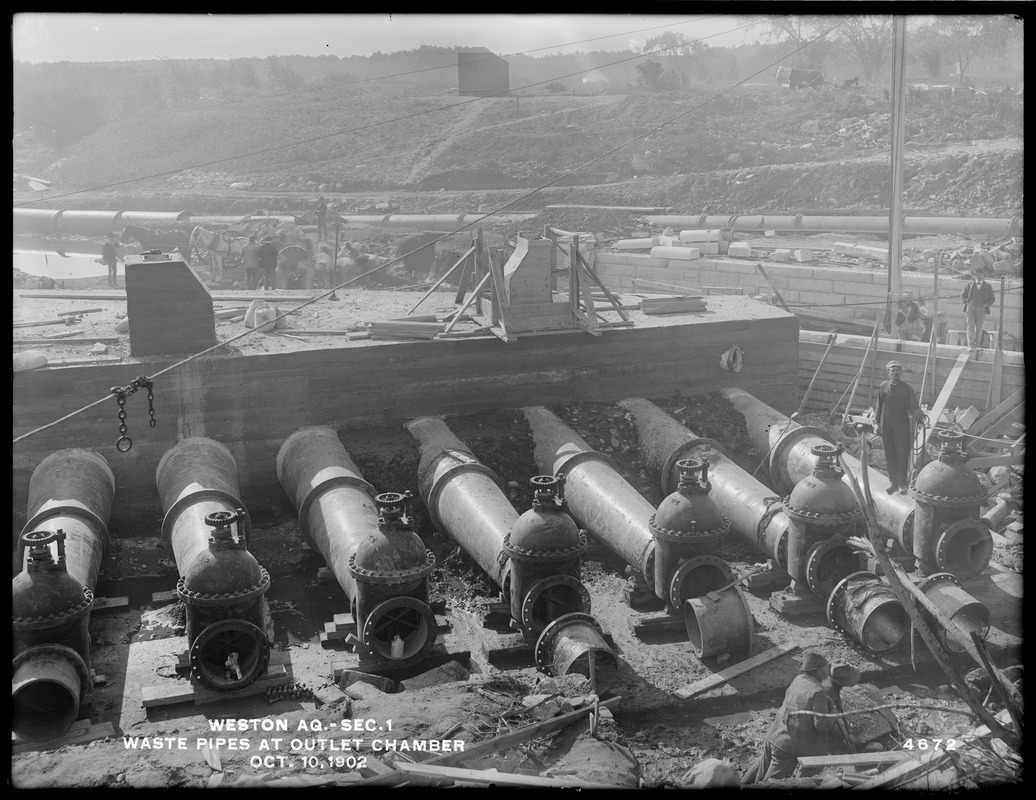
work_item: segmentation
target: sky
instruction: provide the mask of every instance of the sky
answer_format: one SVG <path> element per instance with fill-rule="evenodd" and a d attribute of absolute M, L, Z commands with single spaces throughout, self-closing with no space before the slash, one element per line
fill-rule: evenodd
<path fill-rule="evenodd" d="M 740 46 L 756 27 L 738 31 L 747 24 L 734 15 L 491 14 L 326 14 L 258 15 L 43 13 L 25 12 L 12 16 L 13 60 L 33 63 L 67 61 L 109 61 L 205 58 L 225 59 L 279 55 L 333 55 L 339 57 L 414 49 L 422 45 L 484 47 L 502 56 L 546 48 L 530 55 L 591 50 L 640 50 L 648 38 L 671 30 L 695 39 L 706 37 L 710 46 Z"/>

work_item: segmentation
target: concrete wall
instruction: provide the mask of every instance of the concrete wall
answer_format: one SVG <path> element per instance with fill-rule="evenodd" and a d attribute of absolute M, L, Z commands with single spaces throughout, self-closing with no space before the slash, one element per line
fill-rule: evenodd
<path fill-rule="evenodd" d="M 903 379 L 918 392 L 920 402 L 931 406 L 943 387 L 962 350 L 958 347 L 938 345 L 935 359 L 927 359 L 928 346 L 919 342 L 904 342 L 879 337 L 876 356 L 873 352 L 863 361 L 871 337 L 837 334 L 806 404 L 806 411 L 830 411 L 863 366 L 863 371 L 853 405 L 854 413 L 859 413 L 876 403 L 877 385 L 887 377 L 885 366 L 893 358 L 903 364 Z M 989 410 L 986 403 L 992 371 L 993 351 L 984 350 L 972 356 L 962 372 L 947 406 L 949 410 L 974 406 L 981 411 Z M 803 395 L 815 375 L 829 343 L 831 334 L 802 330 L 800 337 L 799 386 Z M 1025 380 L 1024 355 L 1020 352 L 1004 352 L 999 401 L 1024 388 Z M 926 358 L 928 362 L 927 377 L 922 388 Z M 839 409 L 844 410 L 848 394 Z M 994 396 L 992 406 L 999 402 Z"/>
<path fill-rule="evenodd" d="M 128 454 L 115 452 L 118 423 L 115 401 L 100 405 L 14 445 L 12 510 L 16 533 L 24 523 L 27 486 L 32 470 L 47 454 L 65 447 L 84 447 L 104 454 L 115 474 L 117 488 L 111 529 L 114 536 L 158 535 L 162 512 L 154 483 L 158 459 L 178 440 L 191 436 L 208 436 L 229 446 L 237 461 L 243 502 L 256 518 L 293 514 L 275 475 L 275 456 L 284 439 L 301 425 L 326 424 L 342 429 L 367 424 L 397 424 L 421 414 L 459 414 L 537 404 L 705 393 L 727 386 L 741 386 L 787 414 L 796 408 L 798 388 L 798 321 L 794 316 L 753 302 L 741 313 L 735 303 L 725 315 L 718 300 L 709 314 L 681 315 L 680 320 L 650 319 L 635 328 L 606 330 L 599 338 L 580 332 L 522 336 L 516 343 L 470 339 L 405 343 L 377 342 L 358 347 L 248 356 L 208 357 L 192 361 L 154 382 L 156 429 L 148 428 L 146 393 L 138 392 L 126 402 L 128 434 L 134 442 Z M 16 437 L 74 411 L 141 374 L 153 374 L 173 361 L 144 362 L 23 372 L 13 374 L 13 432 Z M 734 342 L 746 350 L 745 368 L 737 374 L 720 369 L 719 356 Z"/>
<path fill-rule="evenodd" d="M 819 304 L 814 308 L 802 309 L 867 324 L 870 328 L 878 316 L 884 316 L 884 302 L 887 292 L 887 277 L 884 271 L 768 263 L 762 266 L 787 304 Z M 597 252 L 596 270 L 603 281 L 611 288 L 633 291 L 636 278 L 638 291 L 651 292 L 652 288 L 640 281 L 656 281 L 700 290 L 704 286 L 743 287 L 746 295 L 769 293 L 768 285 L 754 260 L 720 258 L 704 258 L 694 261 L 681 261 L 653 258 L 647 255 L 615 252 Z M 1016 277 L 1005 281 L 1004 315 L 1005 349 L 1022 349 L 1022 280 Z M 965 324 L 960 297 L 965 281 L 942 276 L 938 285 L 939 307 L 950 329 L 964 330 Z M 932 274 L 903 273 L 903 288 L 915 297 L 925 297 L 931 311 L 931 299 L 936 293 Z M 986 321 L 985 329 L 991 330 L 998 328 L 1000 310 L 999 279 L 992 283 L 999 297 Z"/>

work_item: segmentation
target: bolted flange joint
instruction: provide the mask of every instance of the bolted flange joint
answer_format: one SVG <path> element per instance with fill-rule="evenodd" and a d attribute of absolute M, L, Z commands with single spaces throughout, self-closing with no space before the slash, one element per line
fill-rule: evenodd
<path fill-rule="evenodd" d="M 64 609 L 53 611 L 45 615 L 27 616 L 13 616 L 13 624 L 16 630 L 38 630 L 54 627 L 58 624 L 65 624 L 86 615 L 91 609 L 94 598 L 93 592 L 87 587 L 83 587 L 83 600 Z"/>
<path fill-rule="evenodd" d="M 232 592 L 218 593 L 204 593 L 187 589 L 185 585 L 186 578 L 182 576 L 177 580 L 176 591 L 178 596 L 185 604 L 205 607 L 242 604 L 262 596 L 268 589 L 270 585 L 270 576 L 267 570 L 261 566 L 261 575 L 259 584 Z"/>
<path fill-rule="evenodd" d="M 434 568 L 435 562 L 434 554 L 430 550 L 426 550 L 426 563 L 409 569 L 395 571 L 383 570 L 372 570 L 357 566 L 355 552 L 350 556 L 348 564 L 350 573 L 356 578 L 370 584 L 388 585 L 406 583 L 430 575 Z"/>
<path fill-rule="evenodd" d="M 708 530 L 697 530 L 695 523 L 691 522 L 692 527 L 690 531 L 683 531 L 661 528 L 655 524 L 656 514 L 653 513 L 649 519 L 649 528 L 654 538 L 668 541 L 705 543 L 725 537 L 730 530 L 731 524 L 726 515 L 722 515 L 722 524 L 718 527 Z"/>
<path fill-rule="evenodd" d="M 560 561 L 569 559 L 581 554 L 586 548 L 588 544 L 588 538 L 585 530 L 578 530 L 578 542 L 568 547 L 554 550 L 536 550 L 524 548 L 511 542 L 511 533 L 507 532 L 504 539 L 502 549 L 507 556 L 520 561 L 547 563 L 554 561 Z"/>

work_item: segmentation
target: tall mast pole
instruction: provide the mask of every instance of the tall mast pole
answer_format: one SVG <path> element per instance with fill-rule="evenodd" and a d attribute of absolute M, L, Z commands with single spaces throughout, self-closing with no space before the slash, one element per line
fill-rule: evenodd
<path fill-rule="evenodd" d="M 891 301 L 903 293 L 901 268 L 902 252 L 905 125 L 905 62 L 906 16 L 894 16 L 894 38 L 892 76 L 891 186 L 889 220 L 889 257 L 888 288 L 891 314 Z"/>

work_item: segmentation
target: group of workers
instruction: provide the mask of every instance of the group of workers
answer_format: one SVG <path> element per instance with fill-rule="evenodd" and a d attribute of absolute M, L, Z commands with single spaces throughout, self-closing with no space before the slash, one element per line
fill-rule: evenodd
<path fill-rule="evenodd" d="M 969 281 L 964 287 L 961 294 L 962 306 L 966 321 L 967 346 L 973 350 L 981 348 L 983 344 L 985 318 L 995 302 L 995 295 L 992 287 L 986 280 L 984 270 L 976 269 L 969 276 Z M 930 341 L 934 321 L 923 299 L 900 299 L 897 305 L 893 328 L 897 337 L 904 341 Z M 938 333 L 941 338 L 943 333 L 940 326 Z"/>

